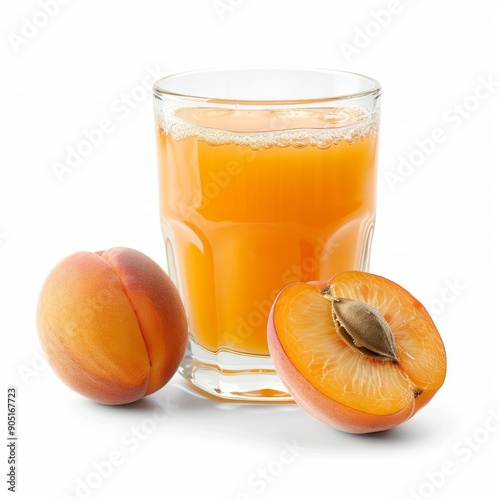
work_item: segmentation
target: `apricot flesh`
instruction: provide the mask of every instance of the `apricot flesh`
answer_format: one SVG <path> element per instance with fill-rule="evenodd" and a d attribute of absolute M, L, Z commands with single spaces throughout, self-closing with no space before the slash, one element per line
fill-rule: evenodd
<path fill-rule="evenodd" d="M 299 283 L 286 286 L 275 300 L 269 317 L 268 330 L 269 349 L 278 374 L 296 402 L 319 420 L 341 430 L 354 433 L 364 433 L 385 430 L 396 426 L 409 419 L 431 399 L 444 382 L 446 371 L 446 354 L 442 340 L 431 318 L 421 303 L 400 286 L 382 277 L 358 271 L 346 271 L 336 275 L 327 282 Z M 380 313 L 392 333 L 396 353 L 392 358 L 386 358 L 355 345 L 336 319 L 332 306 L 333 298 L 354 300 L 366 304 Z"/>
<path fill-rule="evenodd" d="M 179 366 L 186 348 L 188 335 L 187 322 L 182 302 L 176 287 L 160 266 L 141 252 L 128 248 L 117 247 L 101 252 L 78 252 L 67 257 L 57 264 L 47 277 L 40 293 L 37 310 L 37 328 L 40 341 L 49 362 L 59 378 L 75 391 L 95 401 L 106 404 L 123 404 L 135 401 L 158 390 L 168 382 Z"/>

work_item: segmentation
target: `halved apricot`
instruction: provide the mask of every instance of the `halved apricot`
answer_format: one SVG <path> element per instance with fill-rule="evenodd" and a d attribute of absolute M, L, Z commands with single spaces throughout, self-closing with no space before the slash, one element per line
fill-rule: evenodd
<path fill-rule="evenodd" d="M 268 330 L 268 345 L 278 374 L 297 403 L 318 419 L 341 430 L 354 433 L 364 433 L 389 429 L 409 419 L 431 399 L 444 382 L 446 371 L 446 354 L 442 340 L 431 318 L 421 303 L 399 285 L 382 277 L 360 271 L 346 271 L 335 275 L 329 282 L 297 283 L 285 287 L 275 300 L 269 319 Z"/>

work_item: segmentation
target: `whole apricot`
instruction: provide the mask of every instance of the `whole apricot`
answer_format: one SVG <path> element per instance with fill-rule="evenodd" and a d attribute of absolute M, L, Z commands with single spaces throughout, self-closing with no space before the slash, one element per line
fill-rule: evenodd
<path fill-rule="evenodd" d="M 382 277 L 358 271 L 344 271 L 326 282 L 298 283 L 286 286 L 275 300 L 269 317 L 268 338 L 269 349 L 278 374 L 294 399 L 301 407 L 323 422 L 341 430 L 353 433 L 365 433 L 390 429 L 409 419 L 431 399 L 443 384 L 446 372 L 446 354 L 442 340 L 431 318 L 421 303 L 399 285 Z"/>
<path fill-rule="evenodd" d="M 158 390 L 168 382 L 179 366 L 186 348 L 188 335 L 186 315 L 177 289 L 165 272 L 152 260 L 141 252 L 128 248 L 117 247 L 101 252 L 79 252 L 66 257 L 53 268 L 43 284 L 37 307 L 37 328 L 41 344 L 50 364 L 59 378 L 75 391 L 95 401 L 106 404 L 123 404 L 135 401 Z"/>

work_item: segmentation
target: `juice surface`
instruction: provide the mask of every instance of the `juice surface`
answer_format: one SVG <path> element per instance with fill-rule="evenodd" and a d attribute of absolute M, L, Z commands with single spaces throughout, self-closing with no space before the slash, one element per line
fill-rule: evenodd
<path fill-rule="evenodd" d="M 366 268 L 375 211 L 377 132 L 372 119 L 362 107 L 283 111 L 233 110 L 190 108 L 171 109 L 171 115 L 157 122 L 160 198 L 162 226 L 166 242 L 170 273 L 176 280 L 185 304 L 192 336 L 198 345 L 212 352 L 223 350 L 252 355 L 268 355 L 266 336 L 267 317 L 273 300 L 286 284 L 298 281 L 324 280 L 341 270 Z"/>

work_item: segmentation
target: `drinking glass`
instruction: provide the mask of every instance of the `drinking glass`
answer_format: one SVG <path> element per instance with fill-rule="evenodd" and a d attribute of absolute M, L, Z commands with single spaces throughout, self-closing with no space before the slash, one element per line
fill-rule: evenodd
<path fill-rule="evenodd" d="M 156 82 L 154 88 L 161 224 L 166 248 L 168 272 L 178 287 L 187 313 L 190 333 L 188 347 L 179 371 L 193 386 L 207 395 L 230 400 L 278 402 L 290 401 L 290 397 L 276 373 L 267 346 L 266 327 L 272 303 L 281 289 L 291 282 L 325 280 L 341 270 L 367 270 L 375 218 L 377 150 L 381 88 L 378 82 L 367 76 L 332 70 L 231 70 L 198 71 L 171 75 Z"/>

